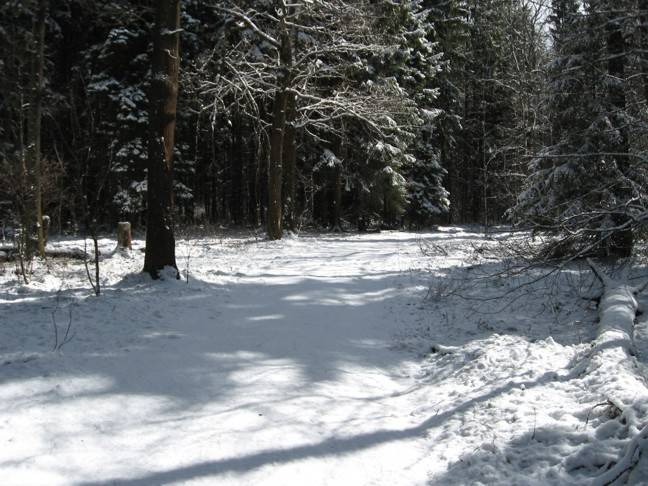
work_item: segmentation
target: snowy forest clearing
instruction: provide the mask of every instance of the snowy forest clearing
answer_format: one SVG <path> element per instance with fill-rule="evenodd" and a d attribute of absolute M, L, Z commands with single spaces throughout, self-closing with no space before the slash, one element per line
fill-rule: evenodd
<path fill-rule="evenodd" d="M 0 476 L 6 485 L 183 484 L 345 484 L 406 485 L 429 484 L 589 484 L 616 463 L 648 417 L 644 364 L 648 356 L 648 320 L 640 315 L 634 338 L 638 357 L 605 364 L 606 373 L 598 373 L 591 345 L 597 337 L 596 303 L 580 297 L 594 293 L 599 284 L 587 265 L 528 285 L 538 274 L 481 279 L 505 268 L 487 249 L 498 243 L 462 228 L 444 228 L 434 233 L 385 232 L 361 235 L 302 236 L 274 242 L 231 236 L 187 239 L 178 242 L 178 264 L 182 272 L 189 266 L 189 281 L 169 279 L 157 283 L 141 273 L 143 241 L 135 239 L 132 253 L 111 253 L 115 242 L 101 239 L 103 295 L 92 297 L 81 262 L 52 260 L 50 274 L 40 267 L 29 286 L 21 286 L 8 263 L 0 279 Z M 628 482 L 644 485 L 648 477 L 643 457 Z M 83 242 L 68 239 L 51 246 L 82 248 Z"/>

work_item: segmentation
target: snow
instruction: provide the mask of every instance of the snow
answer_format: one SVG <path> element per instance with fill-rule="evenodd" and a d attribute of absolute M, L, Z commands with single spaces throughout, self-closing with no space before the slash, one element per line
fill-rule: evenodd
<path fill-rule="evenodd" d="M 593 486 L 604 486 L 624 476 L 637 461 L 640 451 L 647 450 L 648 440 L 648 425 L 641 424 L 641 419 L 648 415 L 648 389 L 646 389 L 644 377 L 636 373 L 633 368 L 637 365 L 632 358 L 636 353 L 633 341 L 634 333 L 634 323 L 638 305 L 635 295 L 637 290 L 624 280 L 617 281 L 609 277 L 592 262 L 590 264 L 603 283 L 603 292 L 599 308 L 599 327 L 597 339 L 593 342 L 593 354 L 589 367 L 589 379 L 598 382 L 599 388 L 608 398 L 608 402 L 616 409 L 634 437 L 626 447 L 623 455 L 613 467 L 603 473 L 593 482 Z"/>
<path fill-rule="evenodd" d="M 648 356 L 648 321 L 637 324 L 636 356 L 598 363 L 601 352 L 591 346 L 597 337 L 597 308 L 583 296 L 596 282 L 587 266 L 571 268 L 553 278 L 533 282 L 535 275 L 483 279 L 484 275 L 506 269 L 494 238 L 487 239 L 467 228 L 443 228 L 431 233 L 386 232 L 361 235 L 295 235 L 275 243 L 249 234 L 224 232 L 178 240 L 178 265 L 184 279 L 153 282 L 143 273 L 143 241 L 135 238 L 132 251 L 116 251 L 113 238 L 101 239 L 103 295 L 93 297 L 80 261 L 51 260 L 48 269 L 38 262 L 32 283 L 21 286 L 9 262 L 0 267 L 0 474 L 3 485 L 187 484 L 250 485 L 308 485 L 589 484 L 619 461 L 626 450 L 646 437 L 637 427 L 648 419 L 643 360 Z M 69 321 L 72 339 L 54 352 L 54 322 L 60 341 Z M 61 238 L 52 246 L 83 249 L 83 241 Z M 630 478 L 636 485 L 646 481 L 642 460 Z"/>

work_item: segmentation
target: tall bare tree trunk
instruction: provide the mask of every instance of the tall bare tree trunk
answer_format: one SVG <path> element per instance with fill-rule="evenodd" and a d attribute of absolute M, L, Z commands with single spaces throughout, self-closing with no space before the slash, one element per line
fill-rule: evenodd
<path fill-rule="evenodd" d="M 265 145 L 261 140 L 261 136 L 255 133 L 254 138 L 254 145 L 251 149 L 248 170 L 249 175 L 248 184 L 248 223 L 255 228 L 259 226 L 260 222 L 260 204 L 259 197 L 261 185 L 260 181 L 263 163 L 261 163 L 262 157 L 262 150 Z"/>
<path fill-rule="evenodd" d="M 268 176 L 268 197 L 267 230 L 269 239 L 274 240 L 282 239 L 282 182 L 283 142 L 285 130 L 285 117 L 286 99 L 285 92 L 279 88 L 274 97 L 272 130 L 270 142 L 270 154 Z"/>
<path fill-rule="evenodd" d="M 294 93 L 288 93 L 286 104 L 286 124 L 284 136 L 283 149 L 284 187 L 284 201 L 285 213 L 284 217 L 286 225 L 290 231 L 295 231 L 296 195 L 296 130 L 294 124 L 296 116 L 296 98 Z"/>
<path fill-rule="evenodd" d="M 152 278 L 158 278 L 160 270 L 167 266 L 177 269 L 175 254 L 175 247 L 173 213 L 174 209 L 173 186 L 173 157 L 178 89 L 179 65 L 180 0 L 156 0 L 156 20 L 152 66 L 152 76 L 150 94 L 150 118 L 148 160 L 148 214 L 144 271 L 149 273 Z"/>
<path fill-rule="evenodd" d="M 231 140 L 229 162 L 229 174 L 230 182 L 228 202 L 230 219 L 236 225 L 241 225 L 244 206 L 243 202 L 244 153 L 243 131 L 245 126 L 242 118 L 236 108 L 232 118 Z"/>
<path fill-rule="evenodd" d="M 270 138 L 270 155 L 268 175 L 268 199 L 267 228 L 268 238 L 272 240 L 282 239 L 282 196 L 284 140 L 286 132 L 286 113 L 288 98 L 288 90 L 292 81 L 292 54 L 291 38 L 288 27 L 284 21 L 286 14 L 284 10 L 280 28 L 282 32 L 281 36 L 280 57 L 280 73 L 273 105 L 273 111 L 272 132 Z"/>
<path fill-rule="evenodd" d="M 27 195 L 23 225 L 26 236 L 25 242 L 28 255 L 33 255 L 36 249 L 32 240 L 32 230 L 36 225 L 37 239 L 37 251 L 41 257 L 45 257 L 45 243 L 42 218 L 42 169 L 41 140 L 42 106 L 44 75 L 44 53 L 46 22 L 46 18 L 48 6 L 47 0 L 38 0 L 37 16 L 34 22 L 33 37 L 33 43 L 31 55 L 31 81 L 28 120 L 27 159 L 27 180 L 29 181 L 27 189 L 31 193 Z"/>

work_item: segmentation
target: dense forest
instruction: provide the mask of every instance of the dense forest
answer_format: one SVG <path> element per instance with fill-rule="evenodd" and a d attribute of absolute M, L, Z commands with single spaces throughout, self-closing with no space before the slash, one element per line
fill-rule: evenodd
<path fill-rule="evenodd" d="M 211 485 L 315 486 L 648 485 L 648 312 L 648 230 L 648 0 L 0 0 L 0 486 Z"/>
<path fill-rule="evenodd" d="M 557 234 L 561 245 L 552 251 L 629 254 L 646 221 L 646 136 L 648 117 L 648 1 L 642 0 L 441 0 L 185 1 L 5 0 L 0 7 L 0 208 L 3 227 L 25 227 L 23 234 L 43 233 L 42 215 L 48 215 L 52 231 L 95 233 L 125 219 L 150 233 L 167 228 L 171 240 L 174 225 L 207 223 L 267 228 L 271 240 L 308 225 L 330 230 L 417 227 L 438 223 L 511 223 Z M 163 169 L 153 160 L 163 151 Z"/>

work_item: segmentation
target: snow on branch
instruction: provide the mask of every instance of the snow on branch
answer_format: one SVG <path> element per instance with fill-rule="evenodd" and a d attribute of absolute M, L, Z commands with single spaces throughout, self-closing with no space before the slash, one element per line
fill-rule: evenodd
<path fill-rule="evenodd" d="M 268 42 L 275 47 L 280 47 L 280 42 L 259 27 L 257 25 L 251 18 L 249 15 L 239 9 L 233 9 L 215 5 L 214 8 L 218 10 L 228 14 L 236 18 L 241 21 L 246 25 L 260 37 Z"/>

